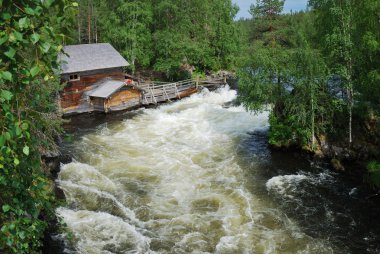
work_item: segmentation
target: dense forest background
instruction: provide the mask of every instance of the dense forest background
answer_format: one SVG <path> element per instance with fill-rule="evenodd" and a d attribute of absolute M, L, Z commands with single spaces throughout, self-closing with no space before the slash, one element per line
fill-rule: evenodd
<path fill-rule="evenodd" d="M 211 0 L 207 1 L 199 0 L 189 1 L 167 0 L 147 0 L 133 1 L 115 0 L 111 1 L 93 0 L 78 0 L 79 8 L 75 15 L 75 28 L 68 36 L 68 43 L 85 43 L 110 42 L 131 64 L 132 73 L 137 69 L 147 68 L 164 73 L 166 78 L 173 79 L 186 78 L 187 70 L 193 67 L 199 72 L 210 70 L 230 69 L 235 66 L 234 55 L 238 54 L 238 32 L 235 28 L 234 18 L 238 11 L 238 7 L 232 4 L 230 0 Z"/>
<path fill-rule="evenodd" d="M 62 87 L 55 71 L 58 67 L 57 56 L 67 44 L 110 42 L 131 64 L 131 72 L 145 69 L 162 73 L 168 79 L 178 79 L 186 77 L 192 69 L 197 76 L 223 69 L 234 71 L 239 82 L 239 101 L 250 111 L 270 110 L 269 143 L 279 147 L 297 146 L 315 153 L 326 153 L 325 147 L 336 147 L 330 155 L 337 166 L 342 161 L 358 160 L 368 163 L 368 182 L 375 187 L 380 187 L 380 166 L 376 161 L 380 159 L 380 135 L 378 126 L 380 110 L 380 0 L 310 0 L 308 12 L 282 14 L 284 0 L 257 0 L 251 8 L 252 19 L 234 20 L 238 7 L 229 0 L 139 0 L 76 0 L 0 0 L 0 210 L 0 253 L 39 253 L 42 236 L 47 226 L 46 219 L 53 214 L 54 200 L 51 183 L 42 157 L 54 149 L 56 138 L 60 132 L 61 119 L 56 109 L 55 96 Z"/>

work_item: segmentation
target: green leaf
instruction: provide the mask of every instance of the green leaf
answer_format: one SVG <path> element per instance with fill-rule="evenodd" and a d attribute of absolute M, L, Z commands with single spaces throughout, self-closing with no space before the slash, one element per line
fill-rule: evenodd
<path fill-rule="evenodd" d="M 35 15 L 36 13 L 37 12 L 33 9 L 29 7 L 26 7 L 24 10 L 26 11 L 24 12 L 30 15 Z"/>
<path fill-rule="evenodd" d="M 5 132 L 4 137 L 5 135 L 5 139 L 9 141 L 10 139 L 11 141 L 11 134 L 9 132 Z"/>
<path fill-rule="evenodd" d="M 36 33 L 33 33 L 31 36 L 31 40 L 33 44 L 35 44 L 39 41 L 40 37 L 40 35 Z"/>
<path fill-rule="evenodd" d="M 5 13 L 1 13 L 2 19 L 7 20 L 11 19 L 11 17 L 12 17 L 10 13 L 4 12 Z"/>
<path fill-rule="evenodd" d="M 15 37 L 14 33 L 11 33 L 9 36 L 9 42 L 12 42 L 13 43 L 17 41 L 16 37 Z"/>
<path fill-rule="evenodd" d="M 29 85 L 30 84 L 30 80 L 26 78 L 23 78 L 21 81 L 22 84 Z"/>
<path fill-rule="evenodd" d="M 31 68 L 30 71 L 31 76 L 34 77 L 40 72 L 40 70 L 38 66 L 35 66 Z"/>
<path fill-rule="evenodd" d="M 24 146 L 23 151 L 24 154 L 28 156 L 30 151 L 28 146 Z"/>
<path fill-rule="evenodd" d="M 5 90 L 1 90 L 0 97 L 7 101 L 10 101 L 12 99 L 13 95 L 10 91 Z"/>
<path fill-rule="evenodd" d="M 25 232 L 23 231 L 19 232 L 18 231 L 18 235 L 22 241 L 23 240 L 25 239 Z"/>
<path fill-rule="evenodd" d="M 22 41 L 23 40 L 23 36 L 20 32 L 14 31 L 13 34 L 16 40 L 18 41 Z"/>
<path fill-rule="evenodd" d="M 0 135 L 0 148 L 4 146 L 5 144 L 5 142 L 6 140 L 4 135 Z"/>
<path fill-rule="evenodd" d="M 78 7 L 79 5 L 77 2 L 73 2 L 72 5 L 74 7 Z"/>
<path fill-rule="evenodd" d="M 4 79 L 10 81 L 12 81 L 12 74 L 10 72 L 6 71 L 5 71 L 1 73 L 1 75 L 3 78 Z"/>
<path fill-rule="evenodd" d="M 10 47 L 9 47 L 8 51 L 7 51 L 3 54 L 6 55 L 8 58 L 13 59 L 14 59 L 14 58 L 16 51 L 14 48 Z"/>
<path fill-rule="evenodd" d="M 22 133 L 22 131 L 20 127 L 19 126 L 15 126 L 16 136 L 20 136 Z"/>
<path fill-rule="evenodd" d="M 9 205 L 3 205 L 2 208 L 3 212 L 5 212 L 5 213 L 9 211 L 11 208 Z"/>
<path fill-rule="evenodd" d="M 21 129 L 23 130 L 27 130 L 29 127 L 28 123 L 24 122 L 21 124 Z"/>
<path fill-rule="evenodd" d="M 14 165 L 16 165 L 16 166 L 20 164 L 20 162 L 17 157 L 16 159 L 15 157 L 14 161 Z"/>
<path fill-rule="evenodd" d="M 55 0 L 45 0 L 43 3 L 43 4 L 45 8 L 49 8 L 53 2 Z"/>
<path fill-rule="evenodd" d="M 1 232 L 5 233 L 6 232 L 8 231 L 8 226 L 7 225 L 3 225 L 1 228 Z"/>
<path fill-rule="evenodd" d="M 46 42 L 44 43 L 42 43 L 40 47 L 41 50 L 45 53 L 47 53 L 48 52 L 50 48 L 50 44 Z"/>
<path fill-rule="evenodd" d="M 2 36 L 4 37 L 0 37 L 0 45 L 4 44 L 8 39 L 9 37 L 6 35 Z"/>
<path fill-rule="evenodd" d="M 19 26 L 20 28 L 24 28 L 28 26 L 28 18 L 26 17 L 24 17 L 20 19 L 19 22 Z"/>

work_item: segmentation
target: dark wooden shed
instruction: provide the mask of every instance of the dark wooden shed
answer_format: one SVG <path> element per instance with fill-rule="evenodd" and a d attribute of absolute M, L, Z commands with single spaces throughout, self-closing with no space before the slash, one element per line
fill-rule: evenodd
<path fill-rule="evenodd" d="M 92 91 L 89 95 L 91 103 L 93 106 L 94 111 L 106 112 L 119 110 L 136 106 L 140 103 L 140 91 L 132 87 L 127 85 L 125 82 L 116 80 L 106 79 L 101 81 L 98 87 Z"/>

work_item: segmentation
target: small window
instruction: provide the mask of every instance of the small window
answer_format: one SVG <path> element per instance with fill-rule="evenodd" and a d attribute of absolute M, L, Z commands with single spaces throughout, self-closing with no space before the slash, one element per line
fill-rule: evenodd
<path fill-rule="evenodd" d="M 69 77 L 69 81 L 76 81 L 80 80 L 80 76 L 77 74 L 71 74 Z"/>

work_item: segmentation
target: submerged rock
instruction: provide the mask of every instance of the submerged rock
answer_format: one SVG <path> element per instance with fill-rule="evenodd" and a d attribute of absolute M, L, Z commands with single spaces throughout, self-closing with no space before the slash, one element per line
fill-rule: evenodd
<path fill-rule="evenodd" d="M 339 161 L 341 160 L 336 159 L 332 159 L 331 162 L 331 166 L 332 166 L 334 170 L 341 172 L 344 172 L 345 170 L 345 169 L 341 162 Z"/>

